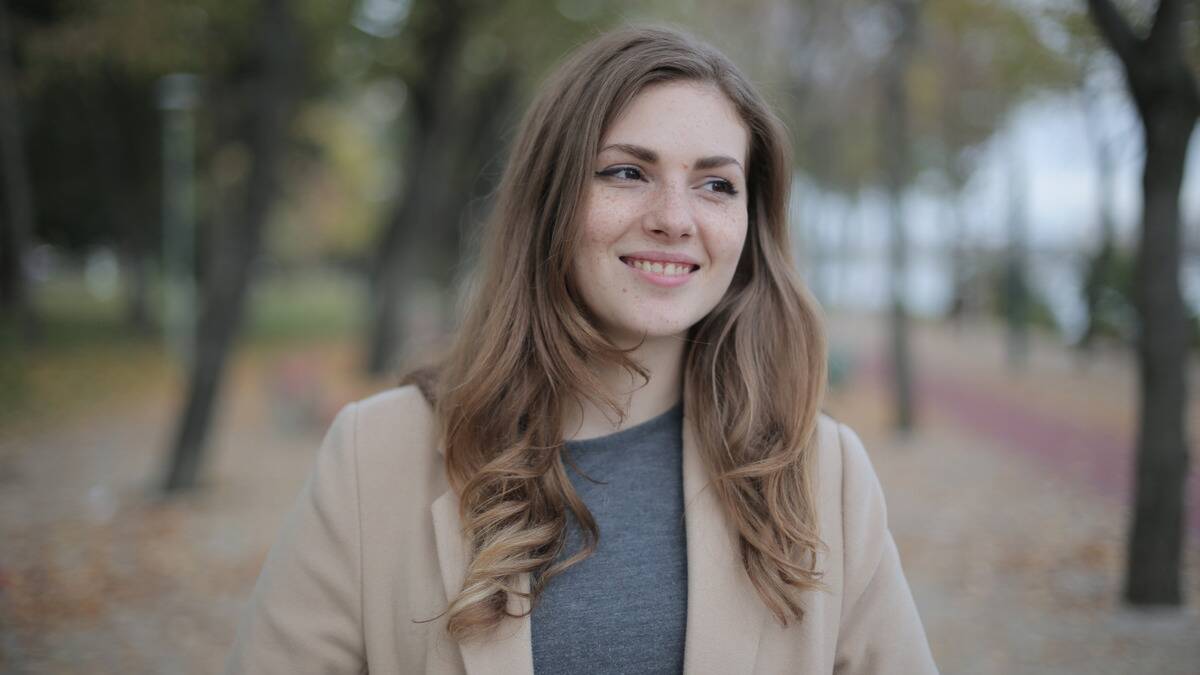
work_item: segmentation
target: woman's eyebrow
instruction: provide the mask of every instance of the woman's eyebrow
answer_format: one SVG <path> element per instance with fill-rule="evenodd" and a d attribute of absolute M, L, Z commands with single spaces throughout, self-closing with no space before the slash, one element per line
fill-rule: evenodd
<path fill-rule="evenodd" d="M 618 143 L 606 146 L 600 151 L 603 152 L 612 149 L 616 149 L 631 155 L 640 160 L 652 164 L 658 162 L 658 156 L 656 152 L 645 147 L 631 144 Z"/>
<path fill-rule="evenodd" d="M 658 155 L 655 151 L 638 145 L 623 143 L 606 145 L 601 152 L 613 149 L 621 151 L 649 164 L 657 163 Z M 739 161 L 732 157 L 723 155 L 702 158 L 696 161 L 693 168 L 697 170 L 707 170 L 731 164 L 735 165 L 744 172 L 744 168 Z"/>
<path fill-rule="evenodd" d="M 698 159 L 694 166 L 695 170 L 705 170 L 719 167 L 731 164 L 735 165 L 744 172 L 744 168 L 738 160 L 728 156 L 711 156 Z"/>

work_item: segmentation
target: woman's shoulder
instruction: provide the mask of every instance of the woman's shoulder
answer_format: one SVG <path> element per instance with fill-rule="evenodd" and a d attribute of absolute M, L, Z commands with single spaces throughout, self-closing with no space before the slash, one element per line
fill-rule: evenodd
<path fill-rule="evenodd" d="M 858 434 L 850 426 L 821 411 L 817 419 L 816 440 L 817 452 L 822 475 L 829 471 L 839 475 L 846 471 L 858 472 L 867 471 L 873 473 L 868 455 Z"/>
<path fill-rule="evenodd" d="M 360 424 L 365 423 L 378 425 L 387 423 L 420 424 L 432 427 L 434 416 L 432 407 L 417 385 L 404 385 L 376 393 L 351 404 L 355 408 Z"/>
<path fill-rule="evenodd" d="M 818 483 L 821 505 L 826 512 L 839 514 L 841 520 L 862 518 L 864 510 L 886 523 L 886 508 L 883 501 L 882 490 L 868 453 L 857 433 L 849 426 L 822 412 L 818 417 L 816 446 Z"/>
<path fill-rule="evenodd" d="M 822 413 L 818 425 L 818 491 L 820 498 L 818 510 L 825 542 L 838 551 L 848 594 L 854 596 L 863 590 L 855 585 L 865 579 L 870 579 L 891 538 L 889 532 L 887 508 L 882 487 L 869 455 L 857 433 L 845 424 Z"/>
<path fill-rule="evenodd" d="M 352 427 L 351 435 L 360 474 L 369 475 L 376 472 L 391 473 L 396 469 L 410 475 L 418 467 L 433 467 L 440 464 L 440 456 L 436 444 L 436 422 L 432 407 L 416 386 L 408 385 L 385 390 L 347 405 L 338 416 L 347 418 Z"/>
<path fill-rule="evenodd" d="M 917 673 L 937 673 L 917 610 L 901 566 L 897 547 L 889 529 L 887 508 L 882 487 L 867 451 L 857 433 L 847 425 L 822 414 L 818 422 L 820 475 L 822 539 L 829 549 L 825 580 L 836 592 L 827 598 L 838 605 L 837 662 L 848 672 L 874 672 L 883 663 L 892 672 Z"/>

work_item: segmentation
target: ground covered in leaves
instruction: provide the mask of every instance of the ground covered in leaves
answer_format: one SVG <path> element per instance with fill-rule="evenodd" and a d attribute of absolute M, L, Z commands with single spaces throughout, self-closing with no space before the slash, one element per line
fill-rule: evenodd
<path fill-rule="evenodd" d="M 1024 369 L 1007 368 L 1001 333 L 992 327 L 923 326 L 915 336 L 919 429 L 907 439 L 892 434 L 882 327 L 871 319 L 834 320 L 830 339 L 840 380 L 826 409 L 861 433 L 884 485 L 894 533 L 938 663 L 944 673 L 1156 673 L 1192 675 L 1200 671 L 1200 486 L 1191 472 L 1186 578 L 1187 607 L 1149 612 L 1126 609 L 1119 602 L 1129 498 L 1136 376 L 1128 354 L 1102 350 L 1083 359 L 1046 341 L 1035 340 Z M 218 673 L 233 635 L 234 623 L 289 503 L 304 479 L 324 429 L 341 405 L 385 385 L 354 379 L 357 357 L 345 344 L 333 343 L 259 351 L 240 357 L 224 401 L 201 488 L 179 498 L 163 499 L 156 490 L 180 390 L 170 368 L 155 369 L 145 386 L 125 387 L 61 415 L 46 413 L 5 421 L 0 443 L 0 673 Z M 1190 406 L 1194 449 L 1200 445 L 1200 402 Z"/>

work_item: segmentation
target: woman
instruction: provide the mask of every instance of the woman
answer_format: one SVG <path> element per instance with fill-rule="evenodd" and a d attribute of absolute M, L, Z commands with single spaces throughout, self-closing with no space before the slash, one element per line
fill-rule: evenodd
<path fill-rule="evenodd" d="M 605 35 L 578 49 L 546 83 L 522 124 L 486 234 L 478 283 L 454 347 L 438 368 L 410 378 L 417 383 L 350 405 L 338 416 L 318 456 L 317 465 L 263 569 L 230 659 L 230 672 L 557 673 L 561 672 L 814 673 L 936 673 L 886 522 L 883 493 L 854 432 L 818 413 L 826 376 L 822 321 L 792 270 L 785 217 L 790 166 L 782 128 L 743 75 L 717 51 L 673 30 L 631 29 Z"/>

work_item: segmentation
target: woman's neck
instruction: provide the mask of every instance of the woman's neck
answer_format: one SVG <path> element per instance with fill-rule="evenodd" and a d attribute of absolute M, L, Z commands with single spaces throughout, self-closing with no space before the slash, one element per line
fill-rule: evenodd
<path fill-rule="evenodd" d="M 638 375 L 617 366 L 608 367 L 598 373 L 609 395 L 623 408 L 625 418 L 619 421 L 607 407 L 597 405 L 589 400 L 580 401 L 578 405 L 568 404 L 564 409 L 563 440 L 579 440 L 603 436 L 641 423 L 668 411 L 680 400 L 682 393 L 682 371 L 685 341 L 681 336 L 660 338 L 646 341 L 628 355 L 646 371 L 650 381 L 644 383 Z"/>

